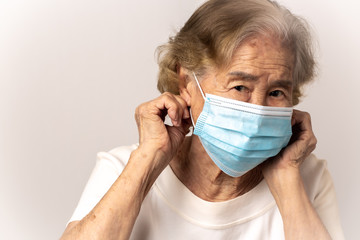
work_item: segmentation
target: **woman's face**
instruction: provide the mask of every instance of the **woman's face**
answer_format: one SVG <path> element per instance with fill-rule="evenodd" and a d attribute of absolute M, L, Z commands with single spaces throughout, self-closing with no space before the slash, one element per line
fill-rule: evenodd
<path fill-rule="evenodd" d="M 239 46 L 234 55 L 232 62 L 228 68 L 217 72 L 210 72 L 201 78 L 200 84 L 204 92 L 211 94 L 264 106 L 288 107 L 292 106 L 292 100 L 293 80 L 292 76 L 294 65 L 294 57 L 290 50 L 281 45 L 279 41 L 275 39 L 263 37 L 259 37 L 250 39 Z M 194 81 L 189 83 L 188 90 L 191 96 L 191 106 L 194 117 L 196 120 L 202 109 L 204 101 L 199 89 Z"/>

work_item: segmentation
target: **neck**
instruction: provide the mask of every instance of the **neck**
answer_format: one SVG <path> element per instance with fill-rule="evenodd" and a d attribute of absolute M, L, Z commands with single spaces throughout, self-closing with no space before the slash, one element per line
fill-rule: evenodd
<path fill-rule="evenodd" d="M 260 168 L 257 167 L 240 177 L 234 178 L 222 172 L 210 158 L 204 150 L 198 137 L 193 135 L 193 136 L 186 138 L 182 147 L 178 154 L 170 163 L 170 165 L 175 174 L 184 185 L 197 196 L 204 200 L 213 202 L 230 200 L 247 192 L 254 188 L 263 178 Z"/>

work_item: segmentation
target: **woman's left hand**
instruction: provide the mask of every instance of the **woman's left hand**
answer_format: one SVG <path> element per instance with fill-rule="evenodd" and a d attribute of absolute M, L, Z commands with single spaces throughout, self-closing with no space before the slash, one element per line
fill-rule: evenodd
<path fill-rule="evenodd" d="M 316 147 L 317 141 L 312 129 L 311 118 L 309 113 L 300 111 L 295 109 L 293 112 L 292 118 L 293 134 L 289 142 L 288 146 L 283 149 L 279 154 L 272 158 L 267 160 L 264 164 L 263 172 L 265 179 L 271 178 L 279 171 L 293 172 L 297 172 L 299 168 L 302 163 L 311 153 Z"/>
<path fill-rule="evenodd" d="M 300 166 L 315 148 L 317 141 L 312 129 L 310 115 L 305 112 L 294 110 L 292 120 L 293 134 L 287 147 L 282 150 L 279 154 L 272 158 L 265 161 L 262 167 L 264 177 L 275 200 L 283 220 L 284 227 L 285 239 L 331 239 L 326 229 L 313 206 L 311 201 L 306 193 L 304 184 L 300 172 Z"/>

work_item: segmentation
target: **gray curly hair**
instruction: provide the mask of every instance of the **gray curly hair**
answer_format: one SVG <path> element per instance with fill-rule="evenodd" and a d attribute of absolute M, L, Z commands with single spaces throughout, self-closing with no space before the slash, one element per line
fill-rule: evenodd
<path fill-rule="evenodd" d="M 293 76 L 294 85 L 293 90 L 293 105 L 298 104 L 301 96 L 301 87 L 312 80 L 315 74 L 315 64 L 312 41 L 309 27 L 306 21 L 299 17 L 294 15 L 286 8 L 273 1 L 265 0 L 209 0 L 197 9 L 179 32 L 165 44 L 157 48 L 158 61 L 159 65 L 158 86 L 159 91 L 163 92 L 167 91 L 175 94 L 179 93 L 178 83 L 177 66 L 181 66 L 190 71 L 194 71 L 200 76 L 205 73 L 210 67 L 215 66 L 218 68 L 225 67 L 229 64 L 237 47 L 248 38 L 258 35 L 272 35 L 281 40 L 283 44 L 291 49 L 295 57 Z"/>

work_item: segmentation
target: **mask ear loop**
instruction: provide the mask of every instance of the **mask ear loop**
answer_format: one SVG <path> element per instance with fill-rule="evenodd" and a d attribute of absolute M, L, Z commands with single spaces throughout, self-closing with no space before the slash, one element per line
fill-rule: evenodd
<path fill-rule="evenodd" d="M 191 113 L 191 108 L 189 108 L 189 110 L 191 121 L 193 126 L 191 127 L 195 128 L 195 124 L 193 120 L 192 111 Z"/>
<path fill-rule="evenodd" d="M 195 80 L 198 86 L 202 96 L 204 99 L 205 101 L 205 98 L 206 100 L 205 95 L 201 87 L 197 78 L 197 77 L 194 72 L 192 72 Z M 195 125 L 194 121 L 193 120 L 191 108 L 189 108 L 190 117 L 192 122 L 193 127 L 192 132 L 194 131 Z"/>
<path fill-rule="evenodd" d="M 205 95 L 202 89 L 196 76 L 194 72 L 193 71 L 193 75 L 197 84 L 199 88 L 203 98 L 205 99 L 203 100 L 207 99 L 205 97 Z"/>

